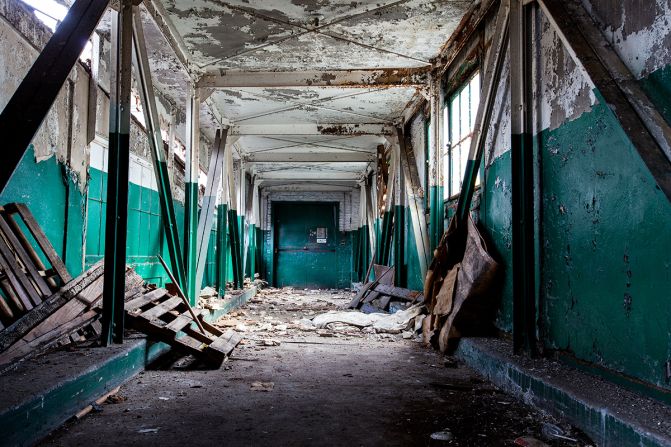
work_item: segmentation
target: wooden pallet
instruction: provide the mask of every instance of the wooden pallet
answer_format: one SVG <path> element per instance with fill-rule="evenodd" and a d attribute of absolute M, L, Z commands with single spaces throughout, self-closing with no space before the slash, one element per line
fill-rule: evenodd
<path fill-rule="evenodd" d="M 11 203 L 0 208 L 0 289 L 2 293 L 0 300 L 0 330 L 8 326 L 39 305 L 71 279 L 62 261 L 25 204 Z"/>
<path fill-rule="evenodd" d="M 214 366 L 219 366 L 237 345 L 241 341 L 241 337 L 235 332 L 230 330 L 225 333 L 204 321 L 202 317 L 203 309 L 193 309 L 206 332 L 200 332 L 189 312 L 188 308 L 181 298 L 171 295 L 164 289 L 156 289 L 127 302 L 125 306 L 126 316 L 126 323 L 129 327 L 140 331 L 187 353 L 195 356 Z"/>

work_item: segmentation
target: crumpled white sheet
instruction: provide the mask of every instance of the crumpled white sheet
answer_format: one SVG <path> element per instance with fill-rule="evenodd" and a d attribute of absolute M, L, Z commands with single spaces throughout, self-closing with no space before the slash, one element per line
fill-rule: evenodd
<path fill-rule="evenodd" d="M 357 311 L 330 311 L 326 313 L 315 316 L 311 322 L 318 328 L 323 328 L 328 324 L 338 322 L 356 326 L 361 328 L 371 326 L 376 332 L 395 333 L 400 333 L 412 326 L 415 318 L 423 312 L 423 304 L 416 304 L 403 311 L 399 311 L 393 314 L 375 313 L 367 314 Z"/>

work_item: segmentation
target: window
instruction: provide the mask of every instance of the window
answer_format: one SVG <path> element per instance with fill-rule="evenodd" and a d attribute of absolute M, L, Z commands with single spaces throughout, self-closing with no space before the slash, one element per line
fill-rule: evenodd
<path fill-rule="evenodd" d="M 469 154 L 473 130 L 480 98 L 480 76 L 477 71 L 467 83 L 450 98 L 444 110 L 443 117 L 444 140 L 446 143 L 443 154 L 443 169 L 446 174 L 444 178 L 444 198 L 447 199 L 460 193 L 462 183 Z M 476 186 L 480 184 L 480 178 L 479 173 L 476 182 Z"/>
<path fill-rule="evenodd" d="M 68 7 L 61 4 L 54 0 L 24 0 L 22 1 L 32 9 L 36 17 L 54 32 L 59 25 L 68 13 Z M 93 56 L 91 40 L 88 40 L 80 57 L 81 62 L 91 61 Z"/>

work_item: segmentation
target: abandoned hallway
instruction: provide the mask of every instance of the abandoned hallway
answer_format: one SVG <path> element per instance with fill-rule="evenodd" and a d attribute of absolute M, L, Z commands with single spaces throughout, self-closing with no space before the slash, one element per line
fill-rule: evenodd
<path fill-rule="evenodd" d="M 225 327 L 235 327 L 244 333 L 244 342 L 221 368 L 213 370 L 193 363 L 193 359 L 169 356 L 136 377 L 80 421 L 69 424 L 44 441 L 43 445 L 73 446 L 104 445 L 219 445 L 242 446 L 269 445 L 305 446 L 309 445 L 388 446 L 425 445 L 513 445 L 514 439 L 529 437 L 542 439 L 543 423 L 558 424 L 557 420 L 509 396 L 456 359 L 422 347 L 419 339 L 405 339 L 402 334 L 377 333 L 337 323 L 321 329 L 309 325 L 309 319 L 330 310 L 346 307 L 351 298 L 350 293 L 310 290 L 270 290 L 263 292 L 218 323 Z M 564 423 L 565 436 L 579 438 L 579 443 L 554 440 L 553 446 L 593 445 L 588 439 Z M 431 439 L 433 433 L 442 434 L 448 439 Z"/>
<path fill-rule="evenodd" d="M 0 0 L 0 446 L 58 445 L 407 446 L 671 446 L 671 0 Z"/>

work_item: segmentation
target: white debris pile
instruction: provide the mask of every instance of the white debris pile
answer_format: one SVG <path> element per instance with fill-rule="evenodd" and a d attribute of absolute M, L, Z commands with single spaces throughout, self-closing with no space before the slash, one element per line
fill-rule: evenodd
<path fill-rule="evenodd" d="M 352 297 L 352 292 L 347 290 L 306 290 L 290 288 L 267 288 L 259 291 L 257 295 L 240 309 L 234 310 L 217 321 L 216 325 L 222 328 L 231 329 L 243 334 L 246 339 L 260 347 L 272 345 L 263 343 L 269 340 L 276 341 L 276 337 L 289 337 L 293 339 L 301 339 L 305 337 L 322 337 L 365 338 L 384 339 L 389 341 L 417 338 L 416 334 L 421 332 L 421 321 L 424 317 L 425 309 L 420 303 L 394 313 L 367 313 L 347 309 Z"/>
<path fill-rule="evenodd" d="M 422 305 L 418 304 L 392 314 L 378 313 L 367 314 L 357 311 L 332 311 L 318 315 L 312 319 L 312 323 L 319 328 L 323 328 L 332 323 L 341 323 L 362 328 L 372 327 L 375 332 L 397 334 L 408 331 L 415 328 L 415 319 L 421 315 L 424 309 Z"/>

